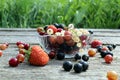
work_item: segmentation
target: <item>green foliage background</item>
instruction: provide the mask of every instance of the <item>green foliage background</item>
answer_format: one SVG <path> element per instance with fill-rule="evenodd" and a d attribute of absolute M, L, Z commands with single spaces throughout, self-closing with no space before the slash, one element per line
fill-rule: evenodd
<path fill-rule="evenodd" d="M 4 27 L 10 28 L 14 27 L 18 28 L 27 28 L 32 27 L 30 28 L 35 28 L 39 26 L 42 26 L 55 23 L 64 23 L 66 26 L 71 23 L 75 24 L 76 27 L 87 28 L 120 28 L 120 0 L 0 0 L 0 27 Z"/>

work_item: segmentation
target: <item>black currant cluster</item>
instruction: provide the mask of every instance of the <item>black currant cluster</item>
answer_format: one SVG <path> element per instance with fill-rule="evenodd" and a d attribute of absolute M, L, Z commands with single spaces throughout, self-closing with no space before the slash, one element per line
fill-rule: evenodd
<path fill-rule="evenodd" d="M 80 60 L 82 61 L 77 61 L 79 62 L 74 64 L 70 61 L 65 61 L 63 62 L 63 66 L 61 67 L 63 67 L 65 71 L 69 71 L 73 69 L 75 72 L 76 73 L 78 73 L 85 72 L 88 68 L 89 67 L 88 62 L 84 61 Z"/>
<path fill-rule="evenodd" d="M 63 67 L 65 71 L 70 71 L 72 69 L 77 73 L 81 73 L 82 71 L 86 71 L 87 70 L 89 66 L 87 61 L 89 60 L 89 56 L 85 54 L 81 56 L 78 52 L 78 54 L 75 54 L 74 58 L 76 62 L 77 61 L 78 62 L 73 65 L 74 64 L 70 61 L 66 61 L 63 63 Z"/>
<path fill-rule="evenodd" d="M 85 54 L 81 56 L 79 53 L 77 54 L 75 54 L 74 58 L 77 62 L 77 60 L 81 60 L 81 59 L 85 61 L 88 61 L 89 60 L 89 56 Z"/>
<path fill-rule="evenodd" d="M 116 47 L 116 45 L 115 44 L 111 44 L 111 45 L 104 46 L 109 49 L 103 49 L 103 48 L 102 44 L 101 46 L 97 46 L 97 51 L 100 53 L 101 57 L 102 58 L 103 58 L 107 55 L 109 54 L 109 55 L 113 56 L 112 49 L 113 51 Z"/>

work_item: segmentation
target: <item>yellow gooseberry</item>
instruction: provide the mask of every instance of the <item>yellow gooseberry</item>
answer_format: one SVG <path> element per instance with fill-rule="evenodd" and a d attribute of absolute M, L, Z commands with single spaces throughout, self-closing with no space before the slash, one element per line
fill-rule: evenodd
<path fill-rule="evenodd" d="M 88 50 L 88 54 L 90 57 L 94 57 L 96 54 L 96 50 L 94 49 L 90 49 Z"/>
<path fill-rule="evenodd" d="M 108 70 L 107 75 L 108 80 L 118 80 L 118 74 L 114 71 L 109 71 Z"/>

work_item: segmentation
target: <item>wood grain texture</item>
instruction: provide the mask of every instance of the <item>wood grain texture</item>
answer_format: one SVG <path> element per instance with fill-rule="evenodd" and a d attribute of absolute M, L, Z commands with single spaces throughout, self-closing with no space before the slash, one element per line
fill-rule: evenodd
<path fill-rule="evenodd" d="M 9 68 L 8 62 L 11 57 L 15 57 L 18 53 L 18 49 L 16 45 L 17 40 L 18 41 L 22 41 L 28 43 L 29 43 L 32 45 L 39 45 L 39 40 L 38 36 L 36 32 L 36 29 L 17 29 L 19 28 L 9 29 L 4 28 L 0 29 L 0 43 L 2 43 L 6 42 L 10 43 L 9 49 L 8 47 L 4 52 L 3 50 L 3 55 L 4 56 L 0 57 L 0 80 L 107 80 L 106 75 L 107 71 L 111 70 L 115 70 L 118 73 L 120 73 L 120 39 L 119 35 L 120 30 L 114 30 L 106 29 L 108 30 L 100 29 L 90 29 L 94 31 L 93 39 L 98 39 L 102 40 L 104 44 L 116 44 L 118 45 L 115 50 L 111 51 L 114 53 L 114 59 L 112 63 L 113 64 L 105 64 L 103 59 L 101 57 L 100 59 L 100 54 L 98 52 L 97 55 L 95 57 L 91 58 L 90 59 L 88 63 L 89 63 L 89 68 L 86 72 L 78 73 L 78 74 L 73 72 L 75 71 L 71 70 L 70 72 L 65 72 L 62 67 L 62 63 L 66 60 L 70 60 L 74 63 L 73 64 L 77 63 L 72 59 L 67 59 L 59 61 L 59 60 L 54 59 L 49 61 L 48 65 L 41 67 L 28 65 L 30 64 L 26 61 L 25 62 L 20 64 L 19 66 L 14 68 L 10 67 Z M 85 50 L 81 55 L 85 53 L 86 54 L 87 54 L 87 50 Z"/>

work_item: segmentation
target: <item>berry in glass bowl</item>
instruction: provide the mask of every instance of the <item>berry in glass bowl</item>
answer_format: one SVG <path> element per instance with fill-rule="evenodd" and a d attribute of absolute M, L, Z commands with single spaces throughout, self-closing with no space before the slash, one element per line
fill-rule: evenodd
<path fill-rule="evenodd" d="M 84 29 L 78 29 L 74 28 L 73 24 L 72 27 L 70 26 L 62 28 L 58 28 L 54 25 L 48 25 L 44 27 L 46 28 L 45 30 L 43 26 L 43 30 L 42 28 L 41 31 L 38 32 L 39 36 L 39 39 L 41 47 L 48 53 L 52 50 L 56 51 L 54 52 L 60 52 L 58 51 L 62 52 L 67 55 L 74 55 L 79 52 L 80 47 L 81 48 L 84 48 L 90 43 L 91 39 L 91 35 L 88 30 Z M 41 35 L 40 33 L 45 33 Z"/>

